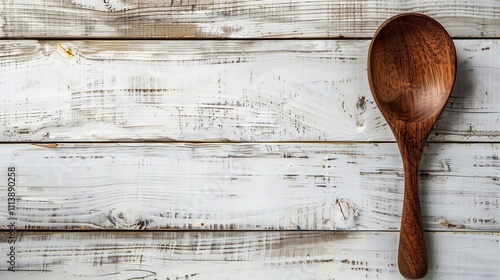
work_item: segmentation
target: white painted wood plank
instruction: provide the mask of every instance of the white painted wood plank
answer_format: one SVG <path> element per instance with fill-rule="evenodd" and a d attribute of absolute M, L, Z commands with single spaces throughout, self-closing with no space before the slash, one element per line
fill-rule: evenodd
<path fill-rule="evenodd" d="M 0 41 L 0 85 L 2 92 L 0 100 L 0 141 L 121 141 L 126 140 L 233 141 L 393 141 L 393 136 L 375 105 L 368 86 L 366 75 L 366 58 L 369 41 L 91 41 Z M 459 62 L 456 87 L 448 105 L 430 136 L 431 141 L 499 141 L 500 100 L 500 40 L 456 40 Z"/>
<path fill-rule="evenodd" d="M 402 207 L 403 177 L 402 165 L 396 145 L 392 143 L 380 144 L 305 144 L 58 144 L 49 144 L 44 146 L 21 144 L 0 145 L 0 171 L 2 184 L 7 186 L 7 172 L 9 165 L 16 168 L 16 207 L 17 226 L 22 229 L 125 229 L 130 230 L 153 229 L 244 230 L 297 230 L 330 230 L 334 229 L 377 230 L 398 229 Z M 425 224 L 427 230 L 500 230 L 499 144 L 461 144 L 436 143 L 427 145 L 421 167 L 421 197 Z M 0 197 L 0 224 L 4 229 L 9 219 L 7 192 Z"/>
<path fill-rule="evenodd" d="M 80 37 L 107 38 L 111 37 L 144 38 L 221 38 L 346 37 L 371 37 L 379 25 L 390 16 L 405 12 L 417 12 L 426 14 L 435 18 L 445 26 L 452 36 L 467 37 L 496 37 L 500 35 L 500 4 L 494 0 L 448 0 L 444 1 L 420 0 L 393 1 L 331 0 L 308 1 L 288 0 L 268 0 L 264 1 L 252 0 L 176 0 L 166 1 L 144 0 L 73 0 L 69 1 L 49 0 L 18 0 L 10 1 L 2 0 L 0 4 L 2 15 L 0 22 L 0 37 Z"/>
<path fill-rule="evenodd" d="M 310 232 L 306 233 L 288 232 L 71 232 L 53 233 L 39 232 L 18 232 L 15 240 L 16 272 L 7 271 L 6 255 L 11 251 L 4 234 L 1 238 L 0 249 L 2 258 L 0 276 L 23 280 L 38 279 L 221 279 L 404 279 L 397 270 L 397 248 L 398 232 L 375 233 L 355 232 Z M 499 233 L 428 233 L 427 238 L 429 250 L 429 271 L 427 279 L 498 279 L 500 256 Z"/>

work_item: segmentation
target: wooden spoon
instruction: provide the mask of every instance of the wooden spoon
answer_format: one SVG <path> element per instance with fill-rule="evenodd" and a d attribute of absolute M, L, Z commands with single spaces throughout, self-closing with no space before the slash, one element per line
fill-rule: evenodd
<path fill-rule="evenodd" d="M 452 92 L 456 75 L 456 51 L 453 41 L 445 30 L 438 22 L 427 16 L 413 13 L 396 15 L 383 23 L 376 32 L 370 46 L 368 56 L 368 80 L 375 101 L 392 130 L 397 142 L 403 161 L 405 176 L 404 198 L 399 245 L 398 264 L 401 275 L 414 279 L 424 277 L 428 268 L 427 253 L 419 198 L 418 181 L 419 167 L 422 154 L 428 135 L 446 104 Z"/>

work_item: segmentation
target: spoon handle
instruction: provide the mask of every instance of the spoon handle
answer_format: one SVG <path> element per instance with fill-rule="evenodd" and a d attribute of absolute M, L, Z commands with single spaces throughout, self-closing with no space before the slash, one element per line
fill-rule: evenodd
<path fill-rule="evenodd" d="M 401 150 L 405 174 L 404 197 L 398 256 L 398 266 L 401 274 L 407 278 L 414 279 L 422 278 L 426 275 L 428 268 L 427 251 L 424 236 L 424 230 L 421 211 L 419 196 L 418 178 L 420 161 L 425 141 L 414 145 L 402 145 Z"/>

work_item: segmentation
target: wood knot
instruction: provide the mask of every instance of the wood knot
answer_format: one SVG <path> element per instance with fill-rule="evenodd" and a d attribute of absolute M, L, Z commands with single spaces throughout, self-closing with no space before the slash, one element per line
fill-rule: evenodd
<path fill-rule="evenodd" d="M 108 215 L 108 220 L 116 227 L 122 229 L 138 229 L 143 230 L 147 229 L 152 220 L 144 218 L 142 214 L 138 213 L 134 207 L 120 207 L 111 209 Z"/>
<path fill-rule="evenodd" d="M 333 219 L 334 225 L 336 229 L 347 229 L 356 227 L 356 222 L 358 215 L 358 208 L 352 203 L 346 200 L 342 199 L 336 199 L 334 204 Z"/>

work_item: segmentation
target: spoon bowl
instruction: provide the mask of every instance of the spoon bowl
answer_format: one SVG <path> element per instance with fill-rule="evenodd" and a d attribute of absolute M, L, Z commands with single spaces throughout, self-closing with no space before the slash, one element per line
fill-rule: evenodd
<path fill-rule="evenodd" d="M 456 54 L 453 42 L 442 26 L 434 20 L 426 16 L 418 14 L 403 14 L 394 17 L 385 22 L 376 33 L 370 47 L 368 73 L 371 87 L 381 111 L 387 116 L 403 121 L 412 122 L 431 118 L 439 114 L 449 98 L 455 80 L 456 60 Z"/>
<path fill-rule="evenodd" d="M 427 255 L 418 189 L 418 176 L 420 161 L 427 137 L 451 95 L 456 77 L 456 65 L 457 61 L 454 43 L 444 28 L 435 20 L 427 16 L 414 13 L 408 13 L 395 16 L 383 23 L 376 32 L 370 46 L 368 56 L 368 78 L 371 91 L 379 108 L 392 130 L 397 142 L 402 157 L 405 174 L 405 185 L 398 258 L 398 266 L 402 276 L 415 279 L 425 276 L 428 268 Z"/>

